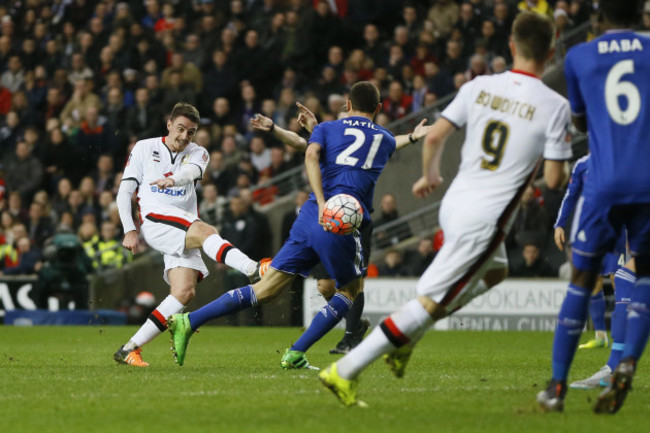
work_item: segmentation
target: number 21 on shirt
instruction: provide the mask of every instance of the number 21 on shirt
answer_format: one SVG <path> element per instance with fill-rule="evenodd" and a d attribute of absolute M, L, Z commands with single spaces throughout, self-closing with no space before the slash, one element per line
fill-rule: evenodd
<path fill-rule="evenodd" d="M 356 128 L 346 128 L 344 131 L 344 135 L 354 136 L 354 142 L 350 145 L 337 156 L 335 164 L 351 166 L 356 166 L 360 158 L 353 157 L 352 154 L 362 147 L 366 140 L 366 136 L 364 132 Z M 366 170 L 372 168 L 372 165 L 382 140 L 383 136 L 382 134 L 374 134 L 371 146 L 365 161 L 361 168 Z"/>

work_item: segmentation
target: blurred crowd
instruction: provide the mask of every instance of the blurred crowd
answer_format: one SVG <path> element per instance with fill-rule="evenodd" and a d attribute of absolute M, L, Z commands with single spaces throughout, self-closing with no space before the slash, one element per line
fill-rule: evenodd
<path fill-rule="evenodd" d="M 142 0 L 123 2 L 112 0 L 7 0 L 0 4 L 0 265 L 1 273 L 34 273 L 41 265 L 40 251 L 55 233 L 76 233 L 96 268 L 119 267 L 128 260 L 120 246 L 122 231 L 115 200 L 125 159 L 137 140 L 166 134 L 166 116 L 176 102 L 187 101 L 198 106 L 203 119 L 195 141 L 210 150 L 210 164 L 200 189 L 202 217 L 226 231 L 224 235 L 255 259 L 273 253 L 258 246 L 269 245 L 270 229 L 266 217 L 253 209 L 254 202 L 269 202 L 277 190 L 253 191 L 254 186 L 302 164 L 302 156 L 266 135 L 255 134 L 249 125 L 250 118 L 260 111 L 281 126 L 302 134 L 294 101 L 302 101 L 321 121 L 334 119 L 344 102 L 348 89 L 358 80 L 371 80 L 381 89 L 384 108 L 376 122 L 385 125 L 431 104 L 478 75 L 502 72 L 510 62 L 508 41 L 511 23 L 518 10 L 533 10 L 554 17 L 560 34 L 591 19 L 595 2 L 587 0 L 475 0 L 467 1 L 443 0 Z M 241 226 L 256 226 L 252 241 L 241 233 Z"/>

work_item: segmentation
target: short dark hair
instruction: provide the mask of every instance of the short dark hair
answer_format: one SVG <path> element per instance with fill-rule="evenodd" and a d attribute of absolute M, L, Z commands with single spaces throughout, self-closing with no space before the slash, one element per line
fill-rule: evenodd
<path fill-rule="evenodd" d="M 176 118 L 181 116 L 185 117 L 194 123 L 199 124 L 200 122 L 200 115 L 198 109 L 192 105 L 188 103 L 182 102 L 178 102 L 173 108 L 170 117 L 170 121 L 173 122 Z"/>
<path fill-rule="evenodd" d="M 359 82 L 353 85 L 350 91 L 349 97 L 352 105 L 353 110 L 365 113 L 372 114 L 374 113 L 380 101 L 380 95 L 379 91 L 375 85 L 367 81 Z"/>
<path fill-rule="evenodd" d="M 534 60 L 541 63 L 545 61 L 551 47 L 554 35 L 554 26 L 550 19 L 544 15 L 526 11 L 519 14 L 513 22 L 512 31 L 517 52 L 525 58 Z"/>
<path fill-rule="evenodd" d="M 625 27 L 631 26 L 639 22 L 640 16 L 640 0 L 628 0 L 624 1 L 616 0 L 599 0 L 599 9 L 603 16 L 611 23 Z"/>

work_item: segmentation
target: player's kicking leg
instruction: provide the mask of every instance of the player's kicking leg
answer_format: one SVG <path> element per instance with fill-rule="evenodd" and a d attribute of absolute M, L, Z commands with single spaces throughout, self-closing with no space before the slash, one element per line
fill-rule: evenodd
<path fill-rule="evenodd" d="M 189 340 L 195 331 L 206 322 L 213 319 L 236 313 L 248 308 L 255 307 L 259 304 L 272 299 L 281 293 L 284 288 L 291 284 L 295 276 L 269 268 L 260 281 L 253 285 L 246 286 L 229 291 L 214 301 L 193 312 L 184 314 L 173 314 L 169 320 L 169 329 L 172 336 L 172 348 L 175 360 L 179 365 L 183 365 Z"/>

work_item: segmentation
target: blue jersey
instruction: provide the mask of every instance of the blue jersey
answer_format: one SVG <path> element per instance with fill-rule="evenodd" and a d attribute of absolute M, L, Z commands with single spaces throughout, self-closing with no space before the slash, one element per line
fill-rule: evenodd
<path fill-rule="evenodd" d="M 588 199 L 609 205 L 639 203 L 650 203 L 650 109 L 650 38 L 628 31 L 609 32 L 590 42 L 578 45 L 570 50 L 565 59 L 565 71 L 571 108 L 575 115 L 586 115 L 588 127 L 591 156 L 588 164 L 589 178 L 585 185 L 584 195 Z"/>
<path fill-rule="evenodd" d="M 335 195 L 342 193 L 351 195 L 358 199 L 364 210 L 364 220 L 370 220 L 375 185 L 380 174 L 396 148 L 396 141 L 391 132 L 363 117 L 349 117 L 324 123 L 315 126 L 308 143 L 317 143 L 322 147 L 320 162 L 324 195 L 326 200 Z M 314 199 L 313 192 L 310 198 Z"/>
<path fill-rule="evenodd" d="M 564 228 L 570 214 L 575 210 L 578 200 L 582 194 L 584 182 L 587 171 L 587 162 L 589 159 L 589 154 L 577 160 L 574 165 L 567 190 L 564 197 L 554 226 L 555 228 L 560 227 Z"/>

